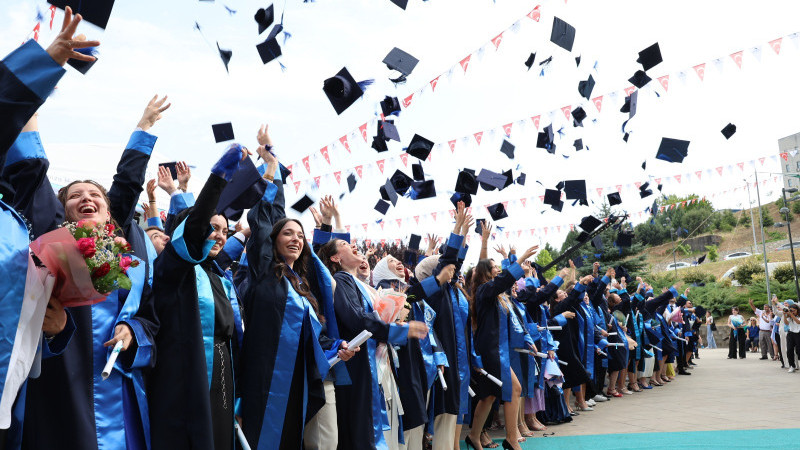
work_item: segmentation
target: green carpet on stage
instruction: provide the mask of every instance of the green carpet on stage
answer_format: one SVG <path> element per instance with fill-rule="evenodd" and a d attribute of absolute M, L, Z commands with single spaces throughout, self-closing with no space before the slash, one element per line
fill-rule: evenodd
<path fill-rule="evenodd" d="M 605 450 L 618 449 L 666 449 L 670 450 L 695 449 L 800 449 L 800 429 L 771 429 L 767 430 L 740 430 L 644 433 L 590 435 L 558 437 L 554 436 L 542 437 L 541 433 L 521 444 L 523 450 L 541 449 L 554 450 L 601 449 Z M 503 439 L 494 441 L 500 444 Z M 462 441 L 462 449 L 466 448 Z"/>

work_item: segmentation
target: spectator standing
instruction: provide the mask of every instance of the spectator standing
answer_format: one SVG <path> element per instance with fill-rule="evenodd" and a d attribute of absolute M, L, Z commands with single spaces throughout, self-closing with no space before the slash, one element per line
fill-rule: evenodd
<path fill-rule="evenodd" d="M 756 308 L 752 299 L 750 299 L 749 302 L 758 322 L 758 345 L 761 351 L 761 360 L 767 360 L 767 354 L 774 359 L 774 350 L 771 344 L 772 318 L 773 318 L 772 309 L 769 304 L 766 303 L 763 310 Z"/>

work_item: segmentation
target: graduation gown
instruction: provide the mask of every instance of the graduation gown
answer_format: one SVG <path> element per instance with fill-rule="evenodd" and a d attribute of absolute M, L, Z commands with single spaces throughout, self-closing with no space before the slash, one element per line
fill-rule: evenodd
<path fill-rule="evenodd" d="M 215 263 L 207 258 L 214 241 L 207 240 L 210 220 L 214 213 L 219 194 L 227 183 L 223 178 L 212 174 L 199 196 L 198 203 L 183 223 L 178 226 L 170 241 L 155 262 L 154 289 L 156 311 L 163 324 L 156 338 L 158 360 L 148 381 L 152 444 L 153 449 L 233 449 L 234 397 L 233 368 L 235 364 L 233 356 L 238 353 L 238 339 L 234 339 L 236 329 L 241 330 L 241 318 L 237 297 L 232 284 Z"/>
<path fill-rule="evenodd" d="M 238 377 L 241 399 L 242 428 L 251 447 L 260 449 L 283 448 L 297 449 L 301 447 L 304 424 L 325 404 L 323 381 L 329 369 L 324 351 L 318 341 L 323 328 L 310 303 L 296 292 L 285 277 L 278 278 L 274 273 L 273 246 L 270 236 L 274 224 L 285 216 L 283 182 L 276 176 L 276 180 L 268 185 L 263 198 L 247 213 L 252 235 L 247 244 L 248 287 L 243 299 L 245 326 Z"/>
<path fill-rule="evenodd" d="M 355 356 L 345 363 L 351 380 L 351 385 L 339 385 L 336 389 L 336 401 L 338 421 L 339 449 L 345 450 L 370 449 L 384 449 L 388 448 L 383 435 L 383 419 L 385 401 L 379 387 L 375 354 L 377 343 L 402 344 L 406 342 L 408 333 L 408 325 L 389 324 L 382 322 L 374 312 L 365 287 L 360 286 L 358 281 L 349 273 L 341 271 L 334 274 L 336 288 L 334 295 L 334 309 L 341 339 L 350 341 L 363 330 L 371 332 L 372 336 Z"/>
<path fill-rule="evenodd" d="M 578 320 L 578 314 L 576 310 L 580 308 L 579 304 L 582 300 L 586 287 L 578 282 L 564 300 L 553 304 L 550 309 L 551 316 L 557 316 L 566 311 L 576 312 L 576 317 L 572 319 L 566 319 L 562 325 L 562 330 L 553 332 L 553 336 L 559 343 L 557 354 L 559 360 L 567 362 L 567 366 L 561 367 L 564 378 L 563 389 L 575 387 L 590 381 L 584 366 L 579 356 L 580 347 L 578 335 L 581 331 Z"/>
<path fill-rule="evenodd" d="M 133 212 L 144 182 L 144 174 L 156 137 L 142 131 L 134 131 L 122 156 L 109 193 L 111 215 L 116 219 L 132 248 L 132 255 L 140 259 L 141 265 L 128 271 L 133 286 L 130 291 L 121 289 L 111 293 L 105 301 L 89 306 L 66 308 L 75 326 L 73 338 L 60 355 L 42 360 L 42 377 L 28 382 L 23 440 L 24 448 L 144 448 L 149 445 L 149 425 L 142 370 L 153 365 L 153 344 L 158 325 L 153 308 L 149 282 L 152 266 L 149 261 L 154 251 L 149 253 L 143 230 L 133 222 Z M 1 177 L 15 186 L 13 205 L 28 218 L 35 237 L 54 229 L 63 221 L 64 211 L 46 176 L 48 162 L 36 131 L 20 134 L 6 161 Z M 101 345 L 113 337 L 115 326 L 121 323 L 128 323 L 133 333 L 133 340 L 128 350 L 119 354 L 116 369 L 107 380 L 101 380 L 100 374 L 111 349 Z M 69 326 L 53 339 L 64 342 L 63 334 L 72 332 Z"/>

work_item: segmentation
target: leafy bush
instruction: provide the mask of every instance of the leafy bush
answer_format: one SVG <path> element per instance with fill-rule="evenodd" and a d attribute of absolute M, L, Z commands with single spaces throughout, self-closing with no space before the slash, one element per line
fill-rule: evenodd
<path fill-rule="evenodd" d="M 692 268 L 681 271 L 681 273 L 683 282 L 688 284 L 699 283 L 712 283 L 716 281 L 716 279 L 714 275 L 696 268 Z"/>
<path fill-rule="evenodd" d="M 550 253 L 547 249 L 542 249 L 538 254 L 536 258 L 536 263 L 543 267 L 553 261 L 553 259 Z M 544 275 L 547 280 L 551 279 L 556 276 L 557 272 L 557 268 L 555 266 L 546 271 Z"/>
<path fill-rule="evenodd" d="M 734 272 L 734 279 L 742 285 L 750 285 L 752 282 L 752 275 L 756 273 L 764 273 L 764 268 L 763 264 L 759 262 L 757 258 L 753 257 L 748 259 L 738 265 Z"/>
<path fill-rule="evenodd" d="M 769 227 L 774 225 L 774 219 L 769 214 L 766 207 L 762 209 L 762 222 L 765 227 Z"/>
<path fill-rule="evenodd" d="M 691 248 L 688 244 L 684 243 L 676 246 L 676 253 L 682 253 L 683 255 L 687 255 L 691 254 Z"/>
<path fill-rule="evenodd" d="M 751 222 L 749 213 L 745 213 L 744 210 L 741 216 L 738 221 L 738 225 L 744 227 L 749 227 L 751 226 Z"/>
<path fill-rule="evenodd" d="M 795 202 L 790 205 L 792 205 L 791 207 L 792 213 L 796 214 L 800 214 L 800 202 Z"/>
<path fill-rule="evenodd" d="M 708 258 L 711 262 L 715 262 L 718 260 L 719 256 L 718 251 L 718 247 L 715 245 L 708 245 L 710 246 L 705 246 L 705 247 L 707 251 L 707 260 Z"/>
<path fill-rule="evenodd" d="M 773 278 L 780 283 L 794 283 L 794 275 L 793 266 L 790 264 L 784 264 L 779 266 L 772 270 L 770 274 L 772 279 Z"/>
<path fill-rule="evenodd" d="M 737 224 L 737 220 L 735 216 L 731 210 L 725 210 L 722 216 L 722 221 L 726 224 L 731 228 L 735 227 Z"/>

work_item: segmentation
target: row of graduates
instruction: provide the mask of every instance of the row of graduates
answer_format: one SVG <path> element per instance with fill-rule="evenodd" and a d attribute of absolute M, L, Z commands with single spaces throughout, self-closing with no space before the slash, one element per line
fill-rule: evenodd
<path fill-rule="evenodd" d="M 78 180 L 55 192 L 47 177 L 48 161 L 33 116 L 63 74 L 63 63 L 73 55 L 76 20 L 66 15 L 57 57 L 31 40 L 3 60 L 0 70 L 0 101 L 9 118 L 0 129 L 2 220 L 11 232 L 3 237 L 3 305 L 13 310 L 23 296 L 28 242 L 68 221 L 93 220 L 99 227 L 111 222 L 142 264 L 128 272 L 133 288 L 114 291 L 105 301 L 89 306 L 63 308 L 52 298 L 43 327 L 41 370 L 18 393 L 2 444 L 9 448 L 234 448 L 237 426 L 252 448 L 299 448 L 303 445 L 319 448 L 417 448 L 422 445 L 422 429 L 427 423 L 438 449 L 456 446 L 462 423 L 473 421 L 470 443 L 478 445 L 480 432 L 495 401 L 502 401 L 506 414 L 508 448 L 519 448 L 516 420 L 521 398 L 526 398 L 526 411 L 543 412 L 555 423 L 569 418 L 564 392 L 575 391 L 580 405 L 588 392 L 601 386 L 595 358 L 610 326 L 622 340 L 626 330 L 611 312 L 630 307 L 638 348 L 633 359 L 625 346 L 614 347 L 607 360 L 609 374 L 623 370 L 628 361 L 643 361 L 647 346 L 656 348 L 655 359 L 663 363 L 675 349 L 673 332 L 657 312 L 678 294 L 672 289 L 652 299 L 644 287 L 633 298 L 606 290 L 612 276 L 584 278 L 566 291 L 559 290 L 563 275 L 549 281 L 524 262 L 536 252 L 529 248 L 516 262 L 510 254 L 501 272 L 486 256 L 486 236 L 481 260 L 462 282 L 457 276 L 467 250 L 463 237 L 473 222 L 461 203 L 457 207 L 455 228 L 439 255 L 412 262 L 416 279 L 407 287 L 402 262 L 388 256 L 379 262 L 373 273 L 347 235 L 331 233 L 329 218 L 336 212 L 332 201 L 320 206 L 323 220 L 309 249 L 301 222 L 285 218 L 282 174 L 267 134 L 258 149 L 267 189 L 248 214 L 249 240 L 227 239 L 227 218 L 216 211 L 219 198 L 249 151 L 232 144 L 217 162 L 194 203 L 191 194 L 176 192 L 164 228 L 145 231 L 133 219 L 156 137 L 148 132 L 169 106 L 155 97 L 148 105 L 122 156 L 109 191 L 91 180 Z M 408 289 L 409 320 L 386 323 L 375 314 L 376 288 Z M 99 374 L 115 342 L 122 341 L 124 349 L 110 377 L 104 381 Z M 373 335 L 360 349 L 349 349 L 347 343 L 365 329 Z M 566 362 L 560 387 L 557 360 Z M 346 362 L 330 365 L 329 360 L 337 356 Z"/>

